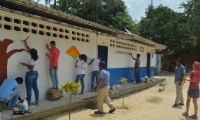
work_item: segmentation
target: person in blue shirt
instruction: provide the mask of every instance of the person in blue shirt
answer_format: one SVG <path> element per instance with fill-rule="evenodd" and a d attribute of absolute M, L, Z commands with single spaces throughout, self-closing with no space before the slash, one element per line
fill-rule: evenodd
<path fill-rule="evenodd" d="M 11 108 L 17 105 L 17 101 L 19 97 L 20 100 L 19 94 L 20 92 L 19 88 L 19 84 L 22 84 L 23 83 L 23 79 L 20 77 L 15 78 L 17 79 L 5 79 L 0 87 L 0 103 L 2 104 L 6 104 L 10 103 L 10 106 Z"/>
<path fill-rule="evenodd" d="M 134 65 L 135 71 L 136 83 L 140 83 L 138 84 L 142 83 L 140 81 L 140 76 L 139 72 L 140 66 L 140 54 L 136 54 L 138 55 L 136 57 L 138 58 L 135 58 L 131 55 L 133 54 L 130 54 L 133 60 L 135 60 L 135 64 Z"/>
<path fill-rule="evenodd" d="M 175 75 L 175 80 L 174 82 L 176 86 L 176 94 L 175 105 L 174 103 L 173 107 L 178 107 L 178 105 L 182 106 L 184 105 L 184 101 L 182 91 L 184 83 L 183 80 L 185 73 L 186 73 L 185 68 L 182 64 L 182 59 L 180 58 L 178 58 L 176 62 Z"/>
<path fill-rule="evenodd" d="M 97 92 L 98 92 L 97 98 L 98 110 L 99 111 L 95 111 L 94 114 L 103 114 L 103 103 L 105 102 L 110 108 L 110 109 L 109 113 L 113 113 L 116 110 L 111 100 L 110 99 L 109 95 L 110 85 L 110 74 L 106 69 L 106 63 L 103 61 L 102 60 L 99 64 L 100 75 L 99 78 L 98 84 L 95 90 Z"/>

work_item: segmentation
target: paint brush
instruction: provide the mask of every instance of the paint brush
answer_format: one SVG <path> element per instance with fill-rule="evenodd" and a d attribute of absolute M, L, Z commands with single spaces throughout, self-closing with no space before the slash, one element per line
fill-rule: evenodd
<path fill-rule="evenodd" d="M 28 36 L 25 40 L 21 40 L 21 42 L 27 41 L 28 40 L 30 36 Z M 28 42 L 26 43 L 30 43 L 32 42 Z"/>

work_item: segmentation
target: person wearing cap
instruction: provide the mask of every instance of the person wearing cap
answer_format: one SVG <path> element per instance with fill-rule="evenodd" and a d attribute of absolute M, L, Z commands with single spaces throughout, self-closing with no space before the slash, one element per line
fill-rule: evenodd
<path fill-rule="evenodd" d="M 140 66 L 140 54 L 137 54 L 136 58 L 133 57 L 132 54 L 130 54 L 133 60 L 135 60 L 135 65 L 134 63 L 135 71 L 136 83 L 139 83 L 140 85 L 140 76 L 139 72 Z"/>
<path fill-rule="evenodd" d="M 190 82 L 190 83 L 187 94 L 186 110 L 183 114 L 183 116 L 187 117 L 188 115 L 189 109 L 191 98 L 193 99 L 194 107 L 195 111 L 194 115 L 189 116 L 190 118 L 197 119 L 198 117 L 197 118 L 198 109 L 197 100 L 199 97 L 199 91 L 200 75 L 200 63 L 196 61 L 195 61 L 193 65 L 193 69 L 190 74 L 190 78 L 188 81 L 185 76 L 184 80 L 185 78 L 185 80 Z"/>
<path fill-rule="evenodd" d="M 176 95 L 175 104 L 171 107 L 178 107 L 179 105 L 182 106 L 184 105 L 184 101 L 182 91 L 184 83 L 183 79 L 185 74 L 185 69 L 183 65 L 182 64 L 182 59 L 180 58 L 179 57 L 176 61 L 175 76 L 175 80 L 174 82 L 176 86 Z"/>
<path fill-rule="evenodd" d="M 98 84 L 95 90 L 97 93 L 98 91 L 97 97 L 98 111 L 95 111 L 94 114 L 103 114 L 103 103 L 105 102 L 110 108 L 110 109 L 109 113 L 113 113 L 116 110 L 111 100 L 110 101 L 110 97 L 107 95 L 109 95 L 110 85 L 110 74 L 106 69 L 106 63 L 103 61 L 102 60 L 99 64 L 100 75 L 99 78 Z"/>

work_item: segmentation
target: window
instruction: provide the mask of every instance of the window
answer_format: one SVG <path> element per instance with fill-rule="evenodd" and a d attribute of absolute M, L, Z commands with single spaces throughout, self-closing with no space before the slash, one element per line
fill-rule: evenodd
<path fill-rule="evenodd" d="M 46 26 L 46 29 L 51 30 L 51 27 L 50 26 Z"/>
<path fill-rule="evenodd" d="M 72 37 L 72 40 L 76 40 L 76 37 Z"/>
<path fill-rule="evenodd" d="M 89 36 L 87 33 L 86 35 L 87 39 Z"/>
<path fill-rule="evenodd" d="M 23 28 L 24 33 L 25 32 L 29 32 L 29 29 L 27 28 Z"/>
<path fill-rule="evenodd" d="M 82 42 L 85 42 L 85 39 L 82 39 Z"/>
<path fill-rule="evenodd" d="M 25 25 L 29 25 L 29 22 L 27 21 L 23 21 L 24 26 Z"/>
<path fill-rule="evenodd" d="M 14 30 L 17 31 L 21 31 L 21 28 L 16 26 L 14 26 Z"/>
<path fill-rule="evenodd" d="M 2 20 L 2 17 L 0 15 L 0 20 Z"/>
<path fill-rule="evenodd" d="M 78 41 L 80 41 L 80 38 L 77 38 Z"/>
<path fill-rule="evenodd" d="M 2 24 L 0 24 L 0 28 L 2 28 Z"/>
<path fill-rule="evenodd" d="M 65 30 L 65 33 L 69 33 L 69 31 L 67 30 Z"/>
<path fill-rule="evenodd" d="M 86 38 L 86 42 L 89 42 L 88 38 L 87 40 Z"/>
<path fill-rule="evenodd" d="M 47 32 L 46 33 L 47 36 L 51 36 L 51 33 Z"/>
<path fill-rule="evenodd" d="M 54 32 L 55 31 L 57 31 L 59 30 L 55 27 L 53 27 Z"/>
<path fill-rule="evenodd" d="M 72 34 L 75 35 L 76 35 L 76 32 L 72 31 Z"/>
<path fill-rule="evenodd" d="M 60 28 L 59 31 L 62 32 L 63 32 L 63 29 Z"/>
<path fill-rule="evenodd" d="M 58 35 L 60 36 L 58 37 L 63 38 L 63 35 L 61 34 Z"/>
<path fill-rule="evenodd" d="M 8 22 L 12 22 L 11 18 L 7 17 L 4 17 L 4 20 Z"/>
<path fill-rule="evenodd" d="M 34 34 L 37 34 L 37 31 L 33 29 L 30 31 Z"/>
<path fill-rule="evenodd" d="M 40 36 L 41 35 L 44 35 L 44 32 L 43 31 L 39 31 Z"/>
<path fill-rule="evenodd" d="M 33 22 L 32 23 L 31 25 L 34 27 L 37 27 L 37 24 Z"/>
<path fill-rule="evenodd" d="M 80 36 L 80 34 L 81 33 L 77 32 L 77 35 Z"/>
<path fill-rule="evenodd" d="M 44 25 L 40 24 L 39 23 L 39 27 L 43 29 L 44 27 Z"/>
<path fill-rule="evenodd" d="M 85 34 L 82 34 L 83 37 L 85 37 Z"/>
<path fill-rule="evenodd" d="M 57 37 L 57 34 L 53 33 L 53 37 Z"/>
<path fill-rule="evenodd" d="M 65 35 L 65 39 L 69 39 L 69 37 Z"/>
<path fill-rule="evenodd" d="M 20 24 L 22 22 L 18 19 L 14 19 L 14 23 Z"/>
<path fill-rule="evenodd" d="M 4 25 L 4 29 L 11 30 L 11 26 L 9 25 Z"/>

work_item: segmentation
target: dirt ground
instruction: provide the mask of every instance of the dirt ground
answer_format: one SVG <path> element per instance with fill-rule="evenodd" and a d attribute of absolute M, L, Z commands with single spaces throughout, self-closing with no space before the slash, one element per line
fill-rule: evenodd
<path fill-rule="evenodd" d="M 176 108 L 173 108 L 172 105 L 174 104 L 175 98 L 175 91 L 174 78 L 173 74 L 170 74 L 166 75 L 158 76 L 156 77 L 166 78 L 166 86 L 165 91 L 161 92 L 158 92 L 159 87 L 158 85 L 154 87 L 129 95 L 125 97 L 125 104 L 127 107 L 127 109 L 121 109 L 122 103 L 122 99 L 113 100 L 113 102 L 117 109 L 112 115 L 108 113 L 109 109 L 107 105 L 105 103 L 104 106 L 104 110 L 105 114 L 101 115 L 93 115 L 94 111 L 93 110 L 85 109 L 74 111 L 71 116 L 71 120 L 190 120 L 190 118 L 186 118 L 182 116 L 182 112 L 186 111 L 185 110 L 185 106 Z M 58 115 L 53 117 L 47 118 L 44 120 L 68 120 L 68 113 L 63 113 L 65 114 Z M 186 83 L 183 89 L 184 99 L 186 103 L 186 100 L 187 90 L 189 83 Z M 189 115 L 193 115 L 194 111 L 193 103 L 191 102 L 190 108 Z M 198 100 L 198 104 L 200 105 L 200 100 Z M 198 112 L 198 116 L 200 117 L 200 112 Z"/>

